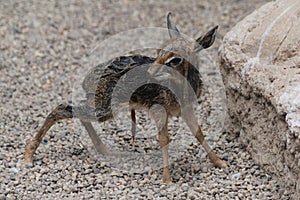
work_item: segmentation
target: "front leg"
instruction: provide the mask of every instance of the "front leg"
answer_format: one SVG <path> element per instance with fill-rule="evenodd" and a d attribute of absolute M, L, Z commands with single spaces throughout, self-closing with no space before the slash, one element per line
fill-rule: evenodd
<path fill-rule="evenodd" d="M 213 149 L 209 146 L 207 142 L 204 138 L 203 134 L 199 126 L 198 125 L 198 129 L 195 136 L 196 136 L 197 139 L 204 148 L 206 152 L 207 152 L 210 159 L 214 165 L 220 168 L 225 168 L 227 167 L 226 163 L 217 156 Z"/>
<path fill-rule="evenodd" d="M 169 159 L 168 152 L 168 145 L 170 141 L 169 139 L 168 130 L 168 115 L 165 110 L 163 106 L 157 105 L 153 105 L 150 109 L 149 111 L 151 118 L 155 120 L 156 126 L 158 130 L 159 143 L 162 151 L 163 163 L 163 182 L 168 184 L 172 183 L 170 176 L 169 169 L 169 162 L 168 157 Z"/>
<path fill-rule="evenodd" d="M 98 136 L 96 132 L 91 123 L 92 122 L 88 122 L 86 121 L 80 120 L 82 124 L 85 128 L 89 135 L 95 148 L 97 152 L 102 154 L 105 155 L 109 154 L 109 151 L 101 140 Z"/>
<path fill-rule="evenodd" d="M 169 162 L 168 157 L 169 159 L 168 151 L 169 137 L 167 129 L 167 121 L 166 124 L 164 128 L 159 132 L 159 143 L 162 151 L 163 163 L 163 182 L 168 184 L 172 183 L 170 176 L 169 169 Z"/>
<path fill-rule="evenodd" d="M 226 163 L 217 156 L 213 149 L 212 150 L 205 139 L 200 127 L 196 119 L 192 106 L 186 106 L 182 111 L 182 116 L 183 118 L 187 124 L 191 131 L 203 147 L 208 154 L 209 157 L 213 164 L 220 168 L 225 168 L 227 167 Z"/>

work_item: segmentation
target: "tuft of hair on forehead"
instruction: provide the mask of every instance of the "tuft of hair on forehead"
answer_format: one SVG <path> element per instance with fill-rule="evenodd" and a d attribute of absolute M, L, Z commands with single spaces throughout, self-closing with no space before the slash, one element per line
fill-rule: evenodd
<path fill-rule="evenodd" d="M 193 53 L 193 44 L 181 37 L 179 37 L 177 38 L 168 40 L 162 45 L 160 49 L 158 49 L 158 57 L 168 54 L 169 56 L 176 55 L 186 58 L 192 53 Z"/>

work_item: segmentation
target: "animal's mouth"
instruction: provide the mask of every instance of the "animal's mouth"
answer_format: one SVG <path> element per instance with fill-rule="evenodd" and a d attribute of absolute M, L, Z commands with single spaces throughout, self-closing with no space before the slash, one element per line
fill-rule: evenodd
<path fill-rule="evenodd" d="M 175 80 L 175 77 L 170 74 L 171 73 L 165 72 L 160 72 L 156 74 L 154 75 L 156 76 L 152 77 L 158 81 L 174 80 Z"/>
<path fill-rule="evenodd" d="M 172 81 L 175 83 L 182 83 L 182 82 L 184 78 L 178 71 L 172 68 L 165 65 L 155 63 L 149 67 L 147 71 L 151 77 L 157 81 L 161 82 L 166 81 Z"/>

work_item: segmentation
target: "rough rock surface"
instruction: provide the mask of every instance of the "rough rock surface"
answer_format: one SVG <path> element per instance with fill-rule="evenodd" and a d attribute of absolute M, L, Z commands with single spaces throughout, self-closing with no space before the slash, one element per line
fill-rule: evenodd
<path fill-rule="evenodd" d="M 234 27 L 232 30 L 225 35 L 223 45 L 220 50 L 220 54 L 221 70 L 225 84 L 228 101 L 229 118 L 231 122 L 229 126 L 229 132 L 233 130 L 239 134 L 240 141 L 245 145 L 257 163 L 264 167 L 267 171 L 272 173 L 279 177 L 281 183 L 289 190 L 294 191 L 295 195 L 299 197 L 300 192 L 300 36 L 300 2 L 297 0 L 287 0 L 285 1 L 277 1 L 268 3 L 248 16 Z"/>

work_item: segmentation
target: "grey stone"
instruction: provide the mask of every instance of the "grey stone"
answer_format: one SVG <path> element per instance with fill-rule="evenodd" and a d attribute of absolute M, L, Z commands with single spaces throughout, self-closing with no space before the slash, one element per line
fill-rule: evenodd
<path fill-rule="evenodd" d="M 226 89 L 228 101 L 228 122 L 227 131 L 233 133 L 239 133 L 239 140 L 246 146 L 254 160 L 268 172 L 277 177 L 282 186 L 291 191 L 296 192 L 296 186 L 300 179 L 300 169 L 299 165 L 300 153 L 300 75 L 299 77 L 300 70 L 299 66 L 300 60 L 300 43 L 299 32 L 300 28 L 299 17 L 300 8 L 298 4 L 298 0 L 293 0 L 281 1 L 277 0 L 266 4 L 248 16 L 240 22 L 229 32 L 225 35 L 223 44 L 220 50 L 220 56 L 221 70 Z"/>

